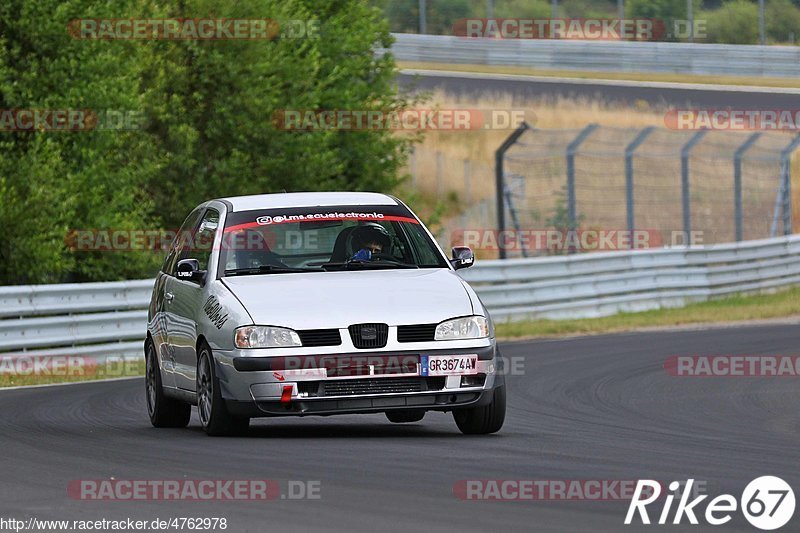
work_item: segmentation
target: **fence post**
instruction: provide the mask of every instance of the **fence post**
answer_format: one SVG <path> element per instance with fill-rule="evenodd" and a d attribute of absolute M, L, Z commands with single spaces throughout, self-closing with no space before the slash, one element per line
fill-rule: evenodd
<path fill-rule="evenodd" d="M 531 129 L 527 123 L 523 122 L 501 145 L 495 152 L 496 196 L 496 204 L 498 224 L 498 239 L 500 239 L 502 234 L 505 230 L 505 195 L 504 172 L 504 156 L 507 151 L 519 138 L 526 130 Z M 506 259 L 506 252 L 504 247 L 500 246 L 499 253 L 500 259 Z"/>
<path fill-rule="evenodd" d="M 647 127 L 638 133 L 634 140 L 625 148 L 625 168 L 626 190 L 627 227 L 630 234 L 630 247 L 633 248 L 634 216 L 634 181 L 633 158 L 635 152 L 638 148 L 655 129 L 655 127 Z"/>
<path fill-rule="evenodd" d="M 517 212 L 513 202 L 513 194 L 510 186 L 506 186 L 504 191 L 512 223 L 516 232 L 515 238 L 515 242 L 520 245 L 522 256 L 526 258 L 528 257 L 527 250 L 523 244 L 519 242 L 519 236 L 521 232 L 521 228 Z M 500 249 L 504 249 L 504 245 L 507 241 L 500 235 L 498 235 L 498 242 Z M 510 178 L 519 178 L 524 185 L 524 176 L 517 176 L 515 175 Z"/>
<path fill-rule="evenodd" d="M 412 146 L 410 156 L 410 166 L 412 182 L 412 187 L 416 188 L 417 183 L 416 158 L 416 148 Z"/>
<path fill-rule="evenodd" d="M 682 191 L 683 225 L 686 246 L 691 246 L 691 203 L 690 192 L 689 169 L 689 158 L 691 150 L 695 147 L 706 134 L 708 130 L 700 130 L 682 147 L 681 154 L 681 169 Z"/>
<path fill-rule="evenodd" d="M 566 153 L 567 177 L 567 198 L 568 208 L 569 230 L 576 230 L 577 222 L 576 200 L 575 185 L 575 174 L 574 161 L 576 152 L 580 146 L 599 126 L 598 124 L 590 124 L 579 133 L 572 142 L 568 145 Z"/>
<path fill-rule="evenodd" d="M 436 151 L 436 180 L 437 196 L 440 198 L 444 196 L 443 169 L 443 156 L 442 152 Z"/>
<path fill-rule="evenodd" d="M 745 153 L 761 136 L 761 133 L 754 133 L 735 151 L 734 158 L 734 207 L 735 229 L 735 239 L 737 243 L 743 240 L 743 214 L 742 191 L 742 160 Z"/>
<path fill-rule="evenodd" d="M 464 159 L 464 195 L 465 203 L 467 204 L 471 203 L 472 199 L 471 186 L 471 171 L 470 162 L 468 159 Z"/>
<path fill-rule="evenodd" d="M 781 177 L 783 193 L 783 217 L 784 235 L 788 235 L 792 234 L 792 214 L 791 181 L 791 174 L 790 161 L 792 154 L 800 145 L 800 135 L 797 135 L 781 153 Z"/>

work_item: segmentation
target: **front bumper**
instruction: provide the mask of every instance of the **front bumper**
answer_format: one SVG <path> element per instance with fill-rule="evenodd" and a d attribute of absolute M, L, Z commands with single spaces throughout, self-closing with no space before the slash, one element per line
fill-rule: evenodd
<path fill-rule="evenodd" d="M 232 414 L 251 417 L 268 416 L 297 416 L 379 412 L 414 409 L 449 411 L 455 408 L 483 405 L 490 402 L 496 388 L 504 385 L 502 361 L 493 342 L 489 347 L 340 354 L 321 356 L 293 356 L 241 357 L 238 351 L 214 351 L 221 392 Z M 421 376 L 417 362 L 422 355 L 478 355 L 476 374 L 432 377 Z"/>

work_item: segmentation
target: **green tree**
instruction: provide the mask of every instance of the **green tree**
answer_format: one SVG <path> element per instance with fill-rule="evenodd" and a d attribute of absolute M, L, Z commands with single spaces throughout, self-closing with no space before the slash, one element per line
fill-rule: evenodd
<path fill-rule="evenodd" d="M 642 18 L 655 19 L 662 22 L 666 31 L 666 35 L 665 40 L 675 41 L 681 38 L 686 29 L 683 25 L 678 25 L 681 27 L 676 28 L 676 21 L 686 21 L 688 17 L 687 1 L 683 0 L 629 0 L 626 4 L 626 17 L 631 18 Z M 701 3 L 699 0 L 693 0 L 694 4 L 694 12 L 697 13 Z M 699 16 L 695 15 L 695 21 L 699 20 Z M 675 33 L 677 28 L 678 34 Z"/>
<path fill-rule="evenodd" d="M 154 264 L 152 254 L 88 254 L 78 257 L 67 250 L 66 237 L 70 229 L 121 228 L 141 227 L 148 216 L 149 199 L 143 186 L 154 169 L 147 155 L 149 149 L 139 133 L 102 131 L 8 131 L 0 133 L 0 190 L 4 207 L 0 211 L 0 222 L 6 230 L 0 233 L 0 283 L 37 283 L 140 275 Z M 68 2 L 46 1 L 39 2 L 7 1 L 0 6 L 0 110 L 135 109 L 140 101 L 136 89 L 137 62 L 134 43 L 121 43 L 114 50 L 102 42 L 78 41 L 67 34 L 67 21 L 91 12 L 98 16 L 116 16 L 116 10 L 87 1 L 73 0 Z M 121 0 L 117 6 L 124 11 L 130 6 Z"/>
<path fill-rule="evenodd" d="M 724 3 L 719 9 L 712 11 L 703 11 L 696 18 L 707 19 L 707 42 L 737 44 L 753 44 L 757 42 L 759 37 L 758 20 L 758 4 L 745 0 L 731 0 Z"/>
<path fill-rule="evenodd" d="M 546 0 L 506 0 L 495 2 L 495 6 L 494 10 L 496 18 L 521 18 L 544 19 L 549 19 L 552 13 L 551 7 Z"/>
<path fill-rule="evenodd" d="M 375 47 L 389 48 L 392 40 L 380 11 L 358 0 L 249 0 L 234 4 L 220 0 L 188 0 L 175 7 L 153 1 L 49 0 L 10 0 L 0 5 L 0 109 L 57 109 L 130 110 L 141 113 L 143 128 L 134 131 L 0 132 L 0 193 L 4 202 L 0 222 L 8 229 L 0 235 L 0 284 L 119 279 L 152 275 L 162 259 L 156 252 L 70 252 L 65 239 L 71 229 L 175 229 L 193 206 L 208 198 L 241 194 L 304 190 L 392 190 L 413 137 L 400 137 L 389 131 L 283 131 L 272 122 L 273 114 L 282 110 L 401 110 L 412 103 L 396 93 L 394 59 L 389 55 L 375 55 Z M 73 39 L 66 31 L 68 22 L 76 18 L 119 18 L 123 12 L 126 18 L 270 18 L 279 21 L 319 21 L 318 37 L 236 41 L 134 41 Z"/>
<path fill-rule="evenodd" d="M 460 19 L 474 17 L 485 17 L 484 12 L 476 13 L 468 0 L 428 0 L 426 14 L 426 33 L 438 35 L 449 35 L 453 33 L 452 29 L 455 22 Z M 390 23 L 391 31 L 402 33 L 419 33 L 419 0 L 393 0 L 385 3 L 384 12 Z"/>
<path fill-rule="evenodd" d="M 779 43 L 783 43 L 796 42 L 800 35 L 800 9 L 790 0 L 769 0 L 766 5 L 766 30 L 768 38 L 772 41 Z"/>

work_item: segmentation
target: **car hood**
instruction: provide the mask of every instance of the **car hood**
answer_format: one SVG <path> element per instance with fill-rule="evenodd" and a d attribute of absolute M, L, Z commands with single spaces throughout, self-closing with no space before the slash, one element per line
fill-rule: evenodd
<path fill-rule="evenodd" d="M 344 271 L 319 273 L 292 273 L 226 277 L 222 281 L 242 303 L 256 324 L 282 326 L 296 329 L 345 328 L 352 324 L 372 322 L 385 323 L 391 325 L 437 323 L 450 318 L 473 314 L 472 303 L 460 277 L 449 269 Z"/>

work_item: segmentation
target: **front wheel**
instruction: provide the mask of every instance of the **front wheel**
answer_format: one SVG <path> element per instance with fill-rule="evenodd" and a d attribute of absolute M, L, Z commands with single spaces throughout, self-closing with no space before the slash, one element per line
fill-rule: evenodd
<path fill-rule="evenodd" d="M 146 374 L 145 378 L 146 392 L 146 401 L 150 420 L 153 427 L 163 428 L 170 427 L 177 428 L 186 427 L 190 421 L 191 411 L 191 405 L 165 396 L 162 382 L 160 369 L 152 340 L 148 340 L 145 347 L 146 363 Z"/>
<path fill-rule="evenodd" d="M 249 424 L 249 418 L 236 417 L 230 414 L 222 397 L 218 379 L 216 375 L 211 349 L 205 343 L 201 348 L 198 359 L 197 378 L 197 393 L 199 418 L 204 429 L 209 436 L 217 436 L 240 435 L 247 431 Z"/>
<path fill-rule="evenodd" d="M 456 424 L 461 432 L 465 434 L 487 434 L 494 433 L 500 430 L 504 423 L 506 408 L 506 397 L 505 384 L 494 390 L 492 401 L 488 405 L 454 410 L 453 414 Z"/>

